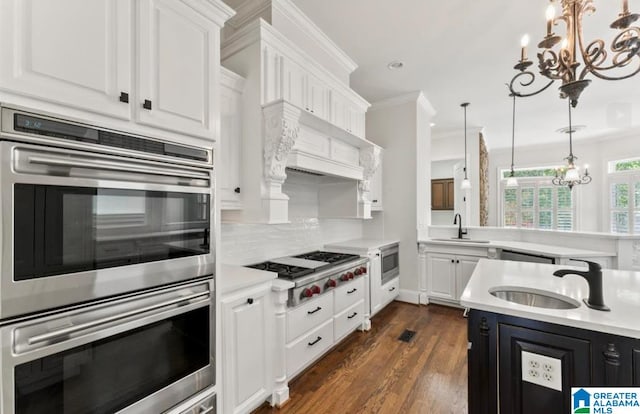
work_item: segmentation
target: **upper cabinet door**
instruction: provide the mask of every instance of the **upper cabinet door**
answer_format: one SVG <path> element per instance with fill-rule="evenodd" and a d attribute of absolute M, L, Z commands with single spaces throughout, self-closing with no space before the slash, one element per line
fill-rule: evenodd
<path fill-rule="evenodd" d="M 125 119 L 130 118 L 130 106 L 126 101 L 131 88 L 131 27 L 132 5 L 130 0 L 55 0 L 2 0 L 0 4 L 0 89 L 59 104 Z"/>
<path fill-rule="evenodd" d="M 218 107 L 214 108 L 217 77 L 213 75 L 219 61 L 219 27 L 180 1 L 172 0 L 140 0 L 138 35 L 138 92 L 138 101 L 135 105 L 138 122 L 205 138 L 213 139 Z"/>

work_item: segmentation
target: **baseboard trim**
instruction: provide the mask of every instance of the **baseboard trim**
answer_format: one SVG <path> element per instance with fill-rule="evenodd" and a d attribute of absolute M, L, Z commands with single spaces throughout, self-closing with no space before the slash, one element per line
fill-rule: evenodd
<path fill-rule="evenodd" d="M 413 304 L 419 305 L 420 303 L 419 297 L 421 292 L 412 290 L 400 289 L 398 295 L 395 300 Z"/>

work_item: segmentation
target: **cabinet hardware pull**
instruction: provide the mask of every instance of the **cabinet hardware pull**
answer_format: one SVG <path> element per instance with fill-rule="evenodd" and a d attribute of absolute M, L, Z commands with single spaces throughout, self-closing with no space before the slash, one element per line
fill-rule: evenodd
<path fill-rule="evenodd" d="M 359 313 L 355 312 L 350 316 L 348 316 L 348 319 L 351 319 L 355 317 L 355 316 Z"/>
<path fill-rule="evenodd" d="M 347 291 L 347 294 L 351 294 L 357 291 L 357 289 L 355 288 L 351 289 L 353 290 Z"/>
<path fill-rule="evenodd" d="M 247 301 L 247 303 L 251 305 L 252 304 L 254 303 L 254 299 L 252 298 L 248 298 Z"/>
<path fill-rule="evenodd" d="M 317 336 L 317 339 L 311 342 L 308 342 L 308 346 L 312 346 L 316 344 L 323 339 L 321 338 L 323 337 Z"/>
<path fill-rule="evenodd" d="M 317 308 L 312 311 L 308 311 L 306 312 L 310 315 L 315 313 L 321 310 L 322 309 L 319 305 Z"/>
<path fill-rule="evenodd" d="M 142 105 L 144 109 L 151 110 L 152 108 L 152 102 L 150 100 L 146 99 L 145 98 L 143 105 Z"/>
<path fill-rule="evenodd" d="M 451 263 L 455 263 L 454 259 L 451 259 Z"/>
<path fill-rule="evenodd" d="M 376 257 L 380 257 L 380 253 L 376 253 Z"/>
<path fill-rule="evenodd" d="M 236 187 L 234 190 L 235 193 L 240 194 L 241 191 L 240 187 Z"/>
<path fill-rule="evenodd" d="M 394 287 L 396 286 L 392 287 L 388 290 L 391 292 L 395 290 L 396 288 Z"/>
<path fill-rule="evenodd" d="M 463 316 L 464 318 L 468 318 L 468 313 L 469 315 L 470 308 L 465 308 L 464 313 L 463 311 Z"/>
<path fill-rule="evenodd" d="M 129 94 L 125 92 L 121 92 L 119 97 L 119 101 L 125 103 L 129 103 Z"/>
<path fill-rule="evenodd" d="M 374 203 L 377 203 L 378 201 L 379 200 L 375 199 L 371 201 Z"/>
<path fill-rule="evenodd" d="M 456 260 L 456 263 L 460 263 L 460 261 L 458 260 Z"/>
<path fill-rule="evenodd" d="M 208 406 L 201 405 L 199 408 L 200 411 L 199 414 L 208 414 L 212 412 L 213 412 L 214 407 L 212 406 L 206 407 Z"/>

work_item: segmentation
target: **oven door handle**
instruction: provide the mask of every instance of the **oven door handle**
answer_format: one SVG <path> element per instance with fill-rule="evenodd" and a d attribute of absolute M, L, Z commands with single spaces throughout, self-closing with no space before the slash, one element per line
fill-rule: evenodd
<path fill-rule="evenodd" d="M 59 166 L 73 168 L 84 168 L 94 170 L 104 170 L 129 172 L 187 178 L 194 179 L 210 179 L 209 174 L 175 169 L 168 169 L 153 167 L 142 167 L 129 164 L 110 161 L 98 160 L 85 161 L 53 158 L 37 156 L 28 156 L 28 162 L 32 164 L 36 164 L 52 166 Z"/>
<path fill-rule="evenodd" d="M 119 314 L 95 320 L 78 325 L 65 328 L 28 338 L 27 343 L 31 345 L 37 344 L 42 342 L 51 341 L 61 337 L 65 337 L 78 332 L 116 321 L 163 308 L 178 304 L 180 308 L 188 304 L 193 300 L 210 296 L 210 292 L 200 292 L 178 298 L 169 300 L 156 304 L 133 310 Z"/>

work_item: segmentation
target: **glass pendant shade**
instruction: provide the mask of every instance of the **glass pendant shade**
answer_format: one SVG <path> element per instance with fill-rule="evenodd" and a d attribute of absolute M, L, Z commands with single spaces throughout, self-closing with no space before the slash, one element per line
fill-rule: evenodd
<path fill-rule="evenodd" d="M 568 181 L 579 181 L 580 179 L 580 175 L 578 169 L 574 167 L 569 167 L 566 172 L 565 175 L 565 180 Z"/>
<path fill-rule="evenodd" d="M 518 182 L 516 177 L 510 176 L 512 177 L 509 177 L 506 183 L 506 186 L 509 187 L 516 187 L 518 186 Z"/>
<path fill-rule="evenodd" d="M 461 182 L 461 184 L 460 188 L 464 190 L 466 189 L 470 189 L 471 187 L 470 179 L 466 178 Z"/>

